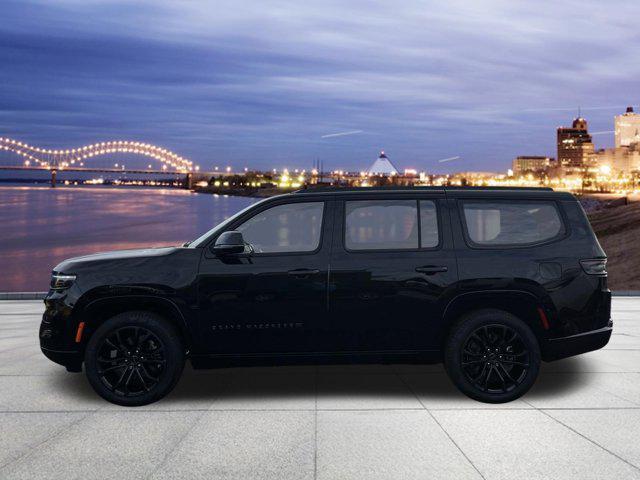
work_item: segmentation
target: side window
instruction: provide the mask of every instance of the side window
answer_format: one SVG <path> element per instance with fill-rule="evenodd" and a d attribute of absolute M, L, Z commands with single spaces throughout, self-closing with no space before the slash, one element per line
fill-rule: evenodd
<path fill-rule="evenodd" d="M 346 223 L 346 232 L 345 245 L 347 249 L 354 250 L 414 249 L 418 248 L 418 225 L 417 204 L 416 200 L 379 200 L 377 201 L 347 201 L 345 205 Z"/>
<path fill-rule="evenodd" d="M 439 240 L 436 205 L 433 201 L 399 200 L 374 200 L 372 201 L 345 201 L 345 247 L 349 250 L 395 250 L 437 247 Z M 418 214 L 418 204 L 420 209 Z"/>
<path fill-rule="evenodd" d="M 303 203 L 294 203 L 275 206 L 257 214 L 235 229 L 242 232 L 245 241 L 253 246 L 256 253 L 273 253 L 310 252 L 316 250 L 320 244 L 324 202 L 307 202 Z"/>
<path fill-rule="evenodd" d="M 554 202 L 534 201 L 525 202 L 517 201 L 463 201 L 464 217 L 469 238 L 473 243 L 484 246 L 514 246 L 538 243 L 553 239 L 564 232 L 564 227 L 557 208 Z"/>
<path fill-rule="evenodd" d="M 437 213 L 435 202 L 430 200 L 422 200 L 419 202 L 420 210 L 420 232 L 421 230 L 420 244 L 422 248 L 433 248 L 439 245 L 439 237 Z"/>

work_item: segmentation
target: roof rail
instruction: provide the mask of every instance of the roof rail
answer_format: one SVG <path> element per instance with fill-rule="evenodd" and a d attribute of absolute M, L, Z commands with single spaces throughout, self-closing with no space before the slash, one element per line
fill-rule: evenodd
<path fill-rule="evenodd" d="M 552 187 L 532 187 L 478 186 L 394 186 L 372 187 L 360 187 L 327 186 L 323 187 L 312 187 L 294 191 L 293 194 L 303 194 L 333 192 L 349 192 L 372 191 L 432 191 L 455 190 L 478 190 L 482 191 L 489 190 L 500 190 L 509 191 L 514 190 L 537 191 L 553 191 Z"/>

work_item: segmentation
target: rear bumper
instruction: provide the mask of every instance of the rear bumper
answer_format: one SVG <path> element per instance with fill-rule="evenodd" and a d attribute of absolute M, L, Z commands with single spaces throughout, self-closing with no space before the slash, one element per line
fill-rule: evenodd
<path fill-rule="evenodd" d="M 556 360 L 603 348 L 608 343 L 612 333 L 612 323 L 610 320 L 608 325 L 602 328 L 570 336 L 546 340 L 545 344 L 542 350 L 542 356 L 543 360 L 548 361 Z"/>

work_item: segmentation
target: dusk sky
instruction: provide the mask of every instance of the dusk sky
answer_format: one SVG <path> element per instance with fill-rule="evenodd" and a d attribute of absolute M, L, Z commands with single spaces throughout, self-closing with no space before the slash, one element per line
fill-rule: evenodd
<path fill-rule="evenodd" d="M 69 148 L 97 141 L 129 139 L 164 145 L 207 169 L 214 165 L 309 168 L 317 157 L 323 160 L 327 169 L 363 170 L 383 148 L 400 169 L 410 167 L 429 171 L 506 170 L 515 155 L 555 155 L 555 127 L 570 124 L 580 105 L 593 133 L 613 130 L 613 116 L 629 105 L 637 105 L 640 80 L 638 9 L 637 1 L 449 1 L 445 2 L 297 1 L 94 1 L 90 0 L 48 1 L 3 0 L 0 9 L 0 134 L 48 148 Z M 601 133 L 593 136 L 597 148 L 612 146 L 613 133 Z M 437 160 L 455 155 L 461 158 L 444 164 Z M 348 131 L 362 131 L 350 135 L 321 137 Z"/>

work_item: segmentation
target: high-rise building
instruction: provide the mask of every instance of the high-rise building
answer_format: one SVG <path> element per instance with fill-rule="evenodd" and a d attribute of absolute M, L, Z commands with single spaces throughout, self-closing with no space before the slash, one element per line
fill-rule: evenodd
<path fill-rule="evenodd" d="M 545 156 L 518 156 L 512 163 L 512 169 L 515 175 L 521 175 L 527 173 L 533 173 L 543 171 L 551 165 L 553 158 Z"/>
<path fill-rule="evenodd" d="M 559 127 L 557 130 L 557 157 L 559 165 L 566 167 L 581 167 L 588 164 L 594 153 L 594 147 L 591 136 L 588 132 L 588 128 L 587 121 L 583 118 L 579 117 L 573 120 L 572 127 Z"/>
<path fill-rule="evenodd" d="M 640 114 L 634 113 L 633 107 L 629 106 L 624 114 L 615 116 L 615 148 L 629 146 L 633 143 L 638 143 L 640 140 Z"/>

